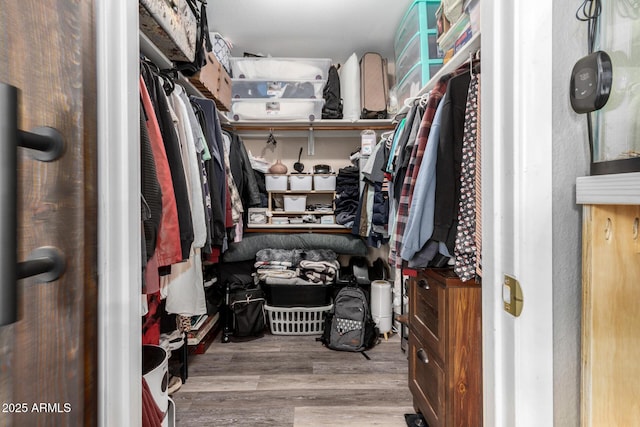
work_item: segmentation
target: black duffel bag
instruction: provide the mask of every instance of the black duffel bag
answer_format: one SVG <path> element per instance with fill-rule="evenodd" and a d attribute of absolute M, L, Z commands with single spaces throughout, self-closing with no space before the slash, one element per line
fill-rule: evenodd
<path fill-rule="evenodd" d="M 234 337 L 240 337 L 244 338 L 251 337 L 259 337 L 264 334 L 265 326 L 265 310 L 264 312 L 265 296 L 263 290 L 258 287 L 236 290 L 232 290 L 230 294 L 229 307 L 232 314 L 232 333 Z"/>

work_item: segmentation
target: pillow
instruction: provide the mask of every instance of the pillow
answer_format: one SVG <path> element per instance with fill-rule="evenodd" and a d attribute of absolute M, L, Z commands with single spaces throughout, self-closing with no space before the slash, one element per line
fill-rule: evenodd
<path fill-rule="evenodd" d="M 250 260 L 254 260 L 258 251 L 265 248 L 280 249 L 328 249 L 333 251 L 337 254 L 361 256 L 366 256 L 367 250 L 366 246 L 360 237 L 349 234 L 332 234 L 310 233 L 289 234 L 287 233 L 245 233 L 241 242 L 230 243 L 227 251 L 225 251 L 222 257 L 223 262 L 233 262 Z"/>
<path fill-rule="evenodd" d="M 360 95 L 360 75 L 359 62 L 356 53 L 353 53 L 343 65 L 340 69 L 340 85 L 341 95 L 343 99 L 343 118 L 347 120 L 358 120 L 361 114 Z"/>

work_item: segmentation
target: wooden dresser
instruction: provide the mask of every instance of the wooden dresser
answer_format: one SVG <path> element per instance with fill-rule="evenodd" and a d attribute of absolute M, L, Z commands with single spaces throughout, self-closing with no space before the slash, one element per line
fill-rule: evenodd
<path fill-rule="evenodd" d="M 451 269 L 427 269 L 418 272 L 417 277 L 411 277 L 409 285 L 409 339 L 408 343 L 409 373 L 409 387 L 413 395 L 415 409 L 423 415 L 430 427 L 482 427 L 482 348 L 481 313 L 481 287 L 473 281 L 462 283 Z"/>

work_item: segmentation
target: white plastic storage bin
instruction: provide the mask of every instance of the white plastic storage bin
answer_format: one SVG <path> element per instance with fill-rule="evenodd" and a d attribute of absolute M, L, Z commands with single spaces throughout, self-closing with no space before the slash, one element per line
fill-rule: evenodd
<path fill-rule="evenodd" d="M 328 77 L 328 71 L 331 64 L 331 59 L 321 58 L 267 58 L 245 57 L 232 57 L 230 60 L 232 71 L 232 77 L 241 79 L 284 80 L 322 80 L 326 81 Z"/>
<path fill-rule="evenodd" d="M 324 322 L 326 315 L 331 309 L 333 305 L 315 307 L 274 307 L 265 304 L 264 308 L 268 315 L 269 322 L 271 333 L 275 335 L 316 335 L 321 334 L 324 330 Z"/>
<path fill-rule="evenodd" d="M 289 186 L 291 190 L 298 191 L 308 191 L 312 189 L 312 179 L 311 175 L 305 174 L 293 174 L 289 176 Z"/>
<path fill-rule="evenodd" d="M 277 101 L 267 101 L 259 99 L 232 99 L 231 113 L 233 120 L 306 120 L 313 121 L 321 118 L 324 99 L 319 100 L 315 99 L 306 100 L 302 99 L 286 99 L 282 98 Z"/>
<path fill-rule="evenodd" d="M 265 185 L 267 191 L 286 191 L 288 183 L 287 175 L 279 174 L 265 174 Z"/>
<path fill-rule="evenodd" d="M 304 212 L 306 209 L 306 203 L 307 195 L 284 195 L 284 212 Z"/>
<path fill-rule="evenodd" d="M 232 98 L 276 98 L 299 99 L 323 99 L 323 90 L 326 83 L 324 80 L 307 80 L 285 81 L 272 81 L 248 79 L 232 79 Z"/>
<path fill-rule="evenodd" d="M 313 184 L 314 190 L 319 191 L 335 191 L 336 187 L 336 175 L 332 174 L 315 174 L 313 177 Z"/>

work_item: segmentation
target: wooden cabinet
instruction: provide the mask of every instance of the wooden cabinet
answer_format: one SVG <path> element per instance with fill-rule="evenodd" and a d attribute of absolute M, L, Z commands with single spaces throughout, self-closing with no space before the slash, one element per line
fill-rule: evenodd
<path fill-rule="evenodd" d="M 640 325 L 640 313 L 637 302 L 640 298 L 640 205 L 585 205 L 583 213 L 583 263 L 582 340 L 582 396 L 581 425 L 585 427 L 610 425 L 614 426 L 637 426 L 640 419 L 640 393 L 638 356 L 640 352 L 640 341 L 637 336 Z"/>
<path fill-rule="evenodd" d="M 426 269 L 409 280 L 409 336 L 408 347 L 409 369 L 409 387 L 413 395 L 415 409 L 423 415 L 430 427 L 458 426 L 463 427 L 478 427 L 482 425 L 482 345 L 481 322 L 481 287 L 473 281 L 462 283 L 451 269 Z"/>

